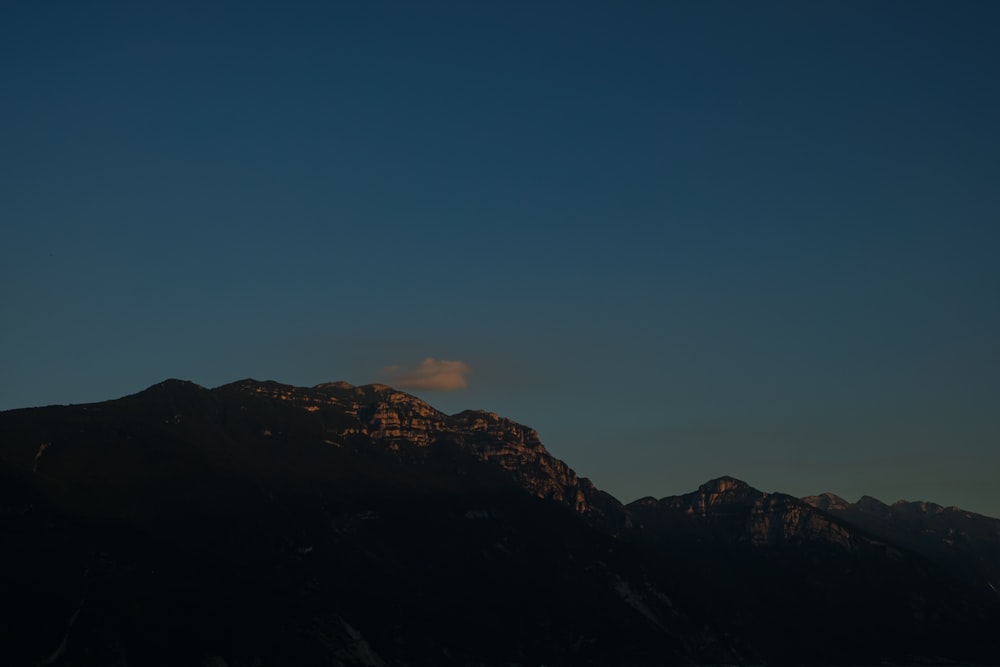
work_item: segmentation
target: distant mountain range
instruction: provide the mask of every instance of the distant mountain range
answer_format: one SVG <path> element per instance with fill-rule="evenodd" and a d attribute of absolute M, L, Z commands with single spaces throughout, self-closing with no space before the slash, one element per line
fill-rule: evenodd
<path fill-rule="evenodd" d="M 902 501 L 890 506 L 867 496 L 852 504 L 831 494 L 802 498 L 759 491 L 729 476 L 710 481 L 692 493 L 622 504 L 547 452 L 533 429 L 481 410 L 445 415 L 413 396 L 382 385 L 321 384 L 310 389 L 248 379 L 213 389 L 170 379 L 135 395 L 101 403 L 11 410 L 0 414 L 0 665 L 241 667 L 361 665 L 431 666 L 743 664 L 999 664 L 1000 655 L 1000 521 L 954 508 Z"/>

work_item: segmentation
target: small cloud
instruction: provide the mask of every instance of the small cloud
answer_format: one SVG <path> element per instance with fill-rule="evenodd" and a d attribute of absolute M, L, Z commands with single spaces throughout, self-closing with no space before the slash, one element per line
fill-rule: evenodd
<path fill-rule="evenodd" d="M 472 372 L 471 366 L 461 361 L 451 361 L 426 358 L 415 368 L 396 365 L 386 367 L 382 369 L 382 374 L 390 384 L 403 389 L 416 389 L 448 391 L 467 388 L 466 376 Z"/>

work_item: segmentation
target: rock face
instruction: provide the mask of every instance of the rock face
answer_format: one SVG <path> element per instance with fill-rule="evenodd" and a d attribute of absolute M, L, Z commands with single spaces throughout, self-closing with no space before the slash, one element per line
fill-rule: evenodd
<path fill-rule="evenodd" d="M 831 493 L 823 493 L 819 495 L 806 497 L 801 500 L 821 510 L 828 511 L 835 511 L 840 509 L 844 509 L 850 506 L 848 502 L 842 498 Z"/>
<path fill-rule="evenodd" d="M 424 448 L 436 443 L 448 442 L 512 477 L 519 485 L 537 497 L 554 500 L 582 513 L 589 509 L 586 491 L 593 486 L 579 478 L 569 466 L 549 453 L 542 444 L 535 430 L 493 413 L 480 410 L 468 410 L 449 417 L 418 398 L 385 385 L 375 384 L 356 387 L 344 382 L 321 384 L 309 389 L 292 387 L 271 382 L 246 380 L 219 388 L 221 392 L 236 391 L 286 402 L 310 412 L 335 415 L 325 433 L 332 443 L 343 445 L 360 436 L 370 439 L 375 446 L 396 452 Z"/>
<path fill-rule="evenodd" d="M 8 566 L 0 569 L 0 663 L 15 665 L 366 665 L 568 665 L 983 662 L 999 654 L 1000 597 L 994 589 L 999 522 L 927 503 L 884 504 L 870 497 L 851 504 L 830 494 L 803 499 L 760 491 L 733 477 L 719 477 L 684 495 L 641 499 L 625 507 L 548 452 L 533 429 L 480 409 L 448 415 L 391 386 L 333 382 L 305 388 L 248 379 L 213 389 L 171 379 L 134 395 L 102 403 L 0 412 L 0 549 Z"/>
<path fill-rule="evenodd" d="M 814 507 L 806 502 L 784 494 L 771 494 L 758 491 L 744 482 L 731 477 L 721 477 L 701 485 L 697 491 L 686 495 L 666 497 L 658 501 L 629 505 L 631 513 L 656 522 L 655 514 L 682 515 L 690 519 L 689 523 L 720 540 L 764 546 L 770 546 L 805 541 L 821 541 L 850 549 L 854 536 L 842 524 L 827 514 L 814 511 Z"/>

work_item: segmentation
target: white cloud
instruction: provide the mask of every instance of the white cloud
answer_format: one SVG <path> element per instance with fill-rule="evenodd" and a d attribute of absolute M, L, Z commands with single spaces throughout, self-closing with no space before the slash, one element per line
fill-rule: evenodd
<path fill-rule="evenodd" d="M 466 376 L 472 372 L 471 366 L 461 361 L 438 360 L 428 357 L 415 367 L 407 367 L 396 365 L 386 367 L 382 369 L 382 373 L 388 383 L 402 389 L 416 389 L 448 391 L 467 388 Z"/>

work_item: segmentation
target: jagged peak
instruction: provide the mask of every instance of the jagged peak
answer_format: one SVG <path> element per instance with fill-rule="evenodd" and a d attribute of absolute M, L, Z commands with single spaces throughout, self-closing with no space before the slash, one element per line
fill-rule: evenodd
<path fill-rule="evenodd" d="M 825 492 L 818 495 L 805 497 L 801 498 L 802 501 L 821 510 L 838 509 L 848 509 L 851 504 L 840 496 L 830 492 Z"/>
<path fill-rule="evenodd" d="M 868 495 L 863 495 L 853 506 L 860 510 L 883 517 L 889 516 L 891 510 L 890 506 L 878 499 Z"/>
<path fill-rule="evenodd" d="M 378 393 L 404 393 L 388 385 L 380 383 L 372 383 L 356 387 L 359 389 L 372 391 Z"/>
<path fill-rule="evenodd" d="M 375 398 L 379 400 L 387 400 L 394 403 L 407 403 L 415 405 L 423 406 L 435 412 L 440 412 L 426 401 L 418 397 L 385 384 L 379 383 L 371 383 L 355 387 L 355 391 Z"/>
<path fill-rule="evenodd" d="M 723 476 L 718 478 L 710 480 L 699 486 L 698 491 L 702 493 L 709 493 L 716 494 L 734 491 L 756 490 L 746 482 L 730 476 Z"/>
<path fill-rule="evenodd" d="M 891 507 L 897 507 L 916 508 L 923 512 L 940 513 L 946 509 L 937 503 L 924 501 L 909 501 L 904 499 L 900 499 L 893 503 Z"/>
<path fill-rule="evenodd" d="M 266 387 L 275 388 L 290 387 L 292 386 L 272 380 L 264 380 L 262 381 L 249 377 L 222 385 L 216 389 L 233 388 L 243 389 L 247 388 Z"/>
<path fill-rule="evenodd" d="M 313 386 L 313 389 L 336 389 L 347 390 L 356 389 L 355 385 L 345 381 L 334 381 L 330 382 L 326 382 L 317 384 Z"/>
<path fill-rule="evenodd" d="M 458 418 L 465 417 L 479 417 L 491 421 L 498 421 L 502 419 L 498 414 L 480 409 L 467 409 L 450 416 Z"/>

